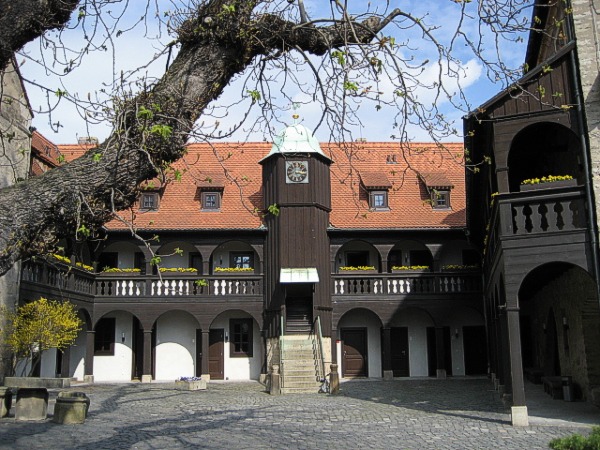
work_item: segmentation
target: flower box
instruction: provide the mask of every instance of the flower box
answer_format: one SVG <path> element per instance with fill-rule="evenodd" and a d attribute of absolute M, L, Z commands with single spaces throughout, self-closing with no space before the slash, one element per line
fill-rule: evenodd
<path fill-rule="evenodd" d="M 523 192 L 545 189 L 551 189 L 565 187 L 570 187 L 577 186 L 577 179 L 570 179 L 566 180 L 563 180 L 533 184 L 520 184 L 520 191 Z"/>
<path fill-rule="evenodd" d="M 177 380 L 175 383 L 178 390 L 192 391 L 199 390 L 207 390 L 207 384 L 206 380 L 199 380 L 188 381 L 184 380 Z"/>
<path fill-rule="evenodd" d="M 372 275 L 378 273 L 376 269 L 370 269 L 366 270 L 360 269 L 356 269 L 358 270 L 340 270 L 337 274 L 344 275 L 363 275 L 368 274 Z"/>
<path fill-rule="evenodd" d="M 218 276 L 227 275 L 231 276 L 231 275 L 235 276 L 244 275 L 254 275 L 255 273 L 254 268 L 225 268 L 217 267 L 213 269 L 213 275 Z"/>
<path fill-rule="evenodd" d="M 391 272 L 395 274 L 408 273 L 426 273 L 430 272 L 430 267 L 428 266 L 402 266 L 401 268 L 399 267 L 392 267 Z"/>

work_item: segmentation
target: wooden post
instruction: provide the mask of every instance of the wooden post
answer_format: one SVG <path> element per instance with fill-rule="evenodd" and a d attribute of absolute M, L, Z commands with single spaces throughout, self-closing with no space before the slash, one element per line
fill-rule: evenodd
<path fill-rule="evenodd" d="M 202 329 L 202 355 L 201 368 L 202 378 L 208 381 L 210 380 L 209 363 L 209 329 Z"/>
<path fill-rule="evenodd" d="M 435 330 L 436 359 L 436 374 L 437 378 L 446 379 L 445 357 L 444 334 L 444 327 L 436 327 Z"/>
<path fill-rule="evenodd" d="M 384 327 L 382 330 L 382 336 L 383 362 L 382 360 L 383 376 L 384 380 L 393 380 L 393 374 L 391 358 L 391 329 L 388 327 Z"/>
<path fill-rule="evenodd" d="M 524 380 L 522 363 L 521 346 L 519 316 L 519 308 L 515 306 L 507 308 L 508 341 L 510 354 L 510 367 L 512 391 L 512 422 L 513 426 L 528 426 L 528 418 L 527 407 L 525 401 Z"/>
<path fill-rule="evenodd" d="M 86 349 L 84 369 L 84 382 L 93 382 L 94 380 L 93 372 L 94 354 L 95 331 L 89 329 L 86 333 Z"/>
<path fill-rule="evenodd" d="M 152 381 L 152 329 L 148 330 L 144 329 L 143 333 L 143 359 L 142 382 L 147 383 Z"/>

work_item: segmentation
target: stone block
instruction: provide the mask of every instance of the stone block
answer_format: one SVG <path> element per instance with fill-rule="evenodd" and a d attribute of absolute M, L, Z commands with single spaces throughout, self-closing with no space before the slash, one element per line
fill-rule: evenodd
<path fill-rule="evenodd" d="M 152 375 L 142 375 L 141 380 L 142 383 L 151 383 L 152 381 Z"/>
<path fill-rule="evenodd" d="M 511 421 L 513 426 L 529 426 L 527 406 L 512 406 L 511 409 Z"/>
<path fill-rule="evenodd" d="M 90 400 L 83 392 L 60 392 L 56 401 L 54 411 L 53 422 L 60 424 L 80 424 L 85 422 L 89 408 Z"/>
<path fill-rule="evenodd" d="M 4 381 L 5 386 L 17 388 L 57 388 L 59 389 L 70 388 L 71 378 L 53 378 L 31 377 L 6 377 Z"/>
<path fill-rule="evenodd" d="M 393 371 L 389 370 L 384 370 L 383 373 L 383 379 L 387 381 L 389 381 L 393 380 Z"/>
<path fill-rule="evenodd" d="M 7 387 L 0 387 L 0 418 L 7 417 L 9 413 L 12 406 L 12 391 Z"/>
<path fill-rule="evenodd" d="M 46 388 L 18 388 L 17 391 L 16 412 L 15 416 L 16 420 L 26 421 L 41 420 L 45 420 L 47 416 L 48 402 L 49 395 Z"/>

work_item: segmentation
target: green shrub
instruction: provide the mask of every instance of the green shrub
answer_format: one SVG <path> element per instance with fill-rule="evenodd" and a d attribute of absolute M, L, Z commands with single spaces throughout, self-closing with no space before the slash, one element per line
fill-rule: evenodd
<path fill-rule="evenodd" d="M 600 450 L 600 426 L 595 426 L 592 430 L 591 434 L 587 437 L 577 434 L 576 434 L 562 438 L 558 438 L 553 440 L 549 443 L 549 447 L 554 450 Z"/>

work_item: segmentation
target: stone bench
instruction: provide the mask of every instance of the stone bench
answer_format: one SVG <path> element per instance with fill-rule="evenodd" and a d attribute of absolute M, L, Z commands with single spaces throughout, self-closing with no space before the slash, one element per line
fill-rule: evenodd
<path fill-rule="evenodd" d="M 563 377 L 559 376 L 553 376 L 549 377 L 541 377 L 541 381 L 544 387 L 544 391 L 550 395 L 554 399 L 563 399 Z"/>

